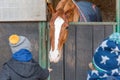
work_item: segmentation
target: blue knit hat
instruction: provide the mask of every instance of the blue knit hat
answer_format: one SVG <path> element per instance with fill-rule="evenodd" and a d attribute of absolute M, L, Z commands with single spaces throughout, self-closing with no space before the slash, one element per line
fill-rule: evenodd
<path fill-rule="evenodd" d="M 99 71 L 109 72 L 108 71 L 114 72 L 118 72 L 118 70 L 120 66 L 120 33 L 114 33 L 111 35 L 102 42 L 98 47 L 95 52 L 93 58 L 93 62 L 92 60 L 94 67 Z"/>

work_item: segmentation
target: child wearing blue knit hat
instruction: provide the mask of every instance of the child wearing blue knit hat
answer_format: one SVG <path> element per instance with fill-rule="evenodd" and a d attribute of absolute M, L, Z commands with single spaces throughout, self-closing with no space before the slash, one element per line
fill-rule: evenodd
<path fill-rule="evenodd" d="M 101 43 L 96 50 L 93 57 L 92 61 L 89 65 L 89 67 L 93 70 L 89 71 L 88 72 L 87 80 L 120 80 L 120 33 L 114 33 L 112 34 Z"/>
<path fill-rule="evenodd" d="M 31 51 L 32 51 L 31 44 L 31 43 L 25 36 L 21 36 L 14 34 L 10 36 L 9 39 L 9 44 L 11 49 L 12 55 L 11 59 L 3 65 L 3 67 L 0 73 L 0 80 L 46 80 L 44 79 L 48 78 L 50 70 L 51 71 L 53 70 L 49 69 L 44 69 L 33 59 Z"/>

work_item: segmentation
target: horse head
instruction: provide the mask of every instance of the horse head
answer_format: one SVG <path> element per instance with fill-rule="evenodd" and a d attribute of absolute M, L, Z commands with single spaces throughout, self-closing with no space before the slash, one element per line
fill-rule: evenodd
<path fill-rule="evenodd" d="M 50 4 L 48 4 L 49 10 L 51 11 L 52 15 L 50 22 L 50 43 L 51 43 L 50 47 L 51 47 L 49 55 L 50 62 L 52 62 L 56 63 L 60 60 L 62 53 L 61 54 L 63 45 L 67 39 L 68 32 L 68 28 L 67 30 L 69 22 L 77 22 L 80 20 L 78 19 L 85 21 L 96 21 L 101 20 L 98 17 L 99 13 L 98 15 L 97 9 L 92 3 L 86 2 L 80 2 L 79 5 L 81 6 L 78 6 L 74 0 L 61 0 L 58 4 L 56 8 L 57 9 L 53 9 L 52 5 Z M 87 10 L 87 12 L 90 11 L 87 15 L 86 12 Z M 82 8 L 81 9 L 78 7 L 82 6 Z M 83 14 L 84 12 L 85 14 L 85 15 Z"/>
<path fill-rule="evenodd" d="M 64 12 L 61 8 L 60 10 L 56 12 L 53 16 L 50 21 L 50 40 L 51 46 L 49 47 L 51 47 L 49 55 L 50 62 L 55 62 L 55 63 L 59 61 L 61 57 L 62 53 L 61 55 L 61 52 L 63 45 L 65 42 L 67 38 L 68 32 L 68 28 L 67 30 L 68 26 L 68 21 L 65 14 L 64 13 Z"/>
<path fill-rule="evenodd" d="M 50 0 L 47 0 L 47 4 L 49 13 L 53 15 L 58 11 L 62 9 L 64 13 L 65 14 L 67 19 L 68 19 L 69 22 L 78 22 L 79 18 L 80 18 L 80 14 L 78 9 L 76 5 L 75 4 L 74 0 L 60 0 L 55 9 L 54 9 Z"/>
<path fill-rule="evenodd" d="M 56 8 L 55 10 L 52 6 L 52 4 L 48 3 L 48 8 L 52 15 L 51 19 L 49 23 L 50 23 L 50 42 L 51 46 L 50 44 L 51 50 L 50 48 L 49 56 L 50 62 L 52 62 L 56 63 L 60 60 L 62 53 L 63 44 L 66 42 L 68 34 L 68 26 L 69 22 L 77 22 L 79 18 L 79 13 L 78 9 L 75 5 L 72 0 L 61 0 L 56 7 Z"/>

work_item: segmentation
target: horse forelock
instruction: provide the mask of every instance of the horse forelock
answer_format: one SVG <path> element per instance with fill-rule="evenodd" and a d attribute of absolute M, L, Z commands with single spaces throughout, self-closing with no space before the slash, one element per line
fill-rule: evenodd
<path fill-rule="evenodd" d="M 58 10 L 53 14 L 51 18 L 50 23 L 55 21 L 55 20 L 58 16 L 62 16 L 64 13 L 63 9 L 60 9 Z"/>

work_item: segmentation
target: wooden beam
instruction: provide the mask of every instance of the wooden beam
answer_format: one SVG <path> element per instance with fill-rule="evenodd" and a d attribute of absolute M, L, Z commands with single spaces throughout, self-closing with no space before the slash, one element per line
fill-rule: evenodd
<path fill-rule="evenodd" d="M 116 17 L 117 25 L 115 29 L 116 32 L 120 32 L 120 0 L 116 0 Z"/>
<path fill-rule="evenodd" d="M 116 26 L 118 24 L 115 22 L 71 22 L 70 25 L 111 25 Z"/>
<path fill-rule="evenodd" d="M 49 65 L 47 65 L 48 61 L 47 49 L 47 45 L 46 40 L 47 42 L 46 37 L 46 29 L 47 25 L 46 22 L 40 22 L 39 25 L 39 64 L 44 68 L 45 68 Z"/>

